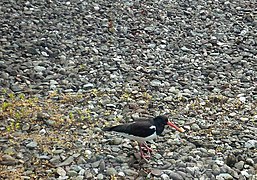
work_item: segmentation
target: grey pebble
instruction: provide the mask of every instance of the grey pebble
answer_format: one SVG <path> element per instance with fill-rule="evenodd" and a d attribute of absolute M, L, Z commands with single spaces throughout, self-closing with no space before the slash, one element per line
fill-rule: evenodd
<path fill-rule="evenodd" d="M 91 179 L 95 176 L 89 171 L 85 171 L 85 177 L 83 178 L 87 179 Z"/>
<path fill-rule="evenodd" d="M 218 180 L 233 180 L 234 179 L 233 176 L 229 175 L 231 174 L 226 173 L 222 173 L 216 176 L 216 178 Z"/>
<path fill-rule="evenodd" d="M 194 131 L 197 131 L 201 129 L 198 124 L 195 123 L 191 125 L 191 129 Z"/>
<path fill-rule="evenodd" d="M 98 174 L 97 177 L 97 179 L 102 180 L 104 179 L 104 175 L 102 174 Z"/>
<path fill-rule="evenodd" d="M 107 174 L 107 175 L 111 176 L 112 175 L 116 175 L 117 173 L 116 169 L 111 167 L 112 168 L 107 168 L 106 172 Z"/>
<path fill-rule="evenodd" d="M 92 163 L 91 164 L 91 165 L 93 168 L 97 168 L 99 166 L 100 162 L 100 160 Z"/>
<path fill-rule="evenodd" d="M 72 156 L 69 157 L 64 161 L 58 164 L 57 166 L 65 166 L 69 165 L 74 161 L 74 157 Z"/>
<path fill-rule="evenodd" d="M 236 163 L 235 163 L 234 167 L 239 170 L 242 170 L 244 167 L 245 162 L 244 161 L 240 161 Z"/>
<path fill-rule="evenodd" d="M 169 171 L 169 176 L 171 179 L 178 180 L 183 180 L 184 178 L 179 174 L 173 171 L 171 171 L 170 173 Z"/>
<path fill-rule="evenodd" d="M 26 123 L 22 125 L 22 130 L 24 131 L 28 131 L 30 128 L 30 124 Z"/>
<path fill-rule="evenodd" d="M 114 138 L 111 142 L 110 140 L 110 144 L 113 145 L 120 145 L 122 143 L 123 139 L 124 138 Z"/>
<path fill-rule="evenodd" d="M 255 164 L 253 159 L 251 158 L 247 158 L 245 162 L 250 165 L 253 166 Z"/>
<path fill-rule="evenodd" d="M 45 71 L 47 69 L 45 67 L 41 66 L 35 66 L 34 69 L 39 72 Z"/>
<path fill-rule="evenodd" d="M 161 86 L 162 82 L 158 80 L 153 80 L 150 82 L 151 86 L 156 87 L 157 87 Z"/>
<path fill-rule="evenodd" d="M 84 178 L 84 176 L 80 176 L 82 175 L 75 177 L 73 177 L 73 180 L 83 180 Z"/>
<path fill-rule="evenodd" d="M 36 148 L 38 144 L 36 143 L 38 142 L 33 141 L 29 143 L 26 145 L 27 148 L 32 149 Z"/>
<path fill-rule="evenodd" d="M 126 175 L 131 176 L 137 176 L 138 174 L 139 173 L 131 169 L 125 169 L 124 172 Z"/>
<path fill-rule="evenodd" d="M 1 159 L 0 164 L 3 165 L 12 166 L 18 163 L 18 160 L 17 160 L 13 157 L 9 155 L 5 154 L 1 157 Z"/>
<path fill-rule="evenodd" d="M 66 172 L 62 167 L 58 167 L 56 170 L 57 174 L 61 176 L 66 176 Z"/>
<path fill-rule="evenodd" d="M 161 177 L 162 180 L 169 180 L 170 178 L 170 176 L 166 174 L 162 174 Z M 177 180 L 175 178 L 172 179 Z M 172 177 L 171 176 L 171 178 L 172 178 Z"/>
<path fill-rule="evenodd" d="M 72 177 L 74 177 L 78 175 L 78 173 L 77 172 L 73 170 L 69 170 L 67 173 L 67 176 Z"/>
<path fill-rule="evenodd" d="M 102 159 L 101 161 L 100 159 L 99 167 L 99 171 L 102 172 L 106 169 L 105 161 Z"/>

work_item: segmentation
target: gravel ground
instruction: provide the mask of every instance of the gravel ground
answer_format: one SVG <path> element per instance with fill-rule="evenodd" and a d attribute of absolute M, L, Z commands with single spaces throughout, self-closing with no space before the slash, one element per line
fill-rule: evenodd
<path fill-rule="evenodd" d="M 160 179 L 164 180 L 209 179 L 257 179 L 257 53 L 257 3 L 253 1 L 200 1 L 167 1 L 163 0 L 155 1 L 109 1 L 97 0 L 77 1 L 13 1 L 1 0 L 0 5 L 0 87 L 1 91 L 0 106 L 0 179 L 139 179 Z M 170 118 L 187 131 L 178 135 L 170 128 L 166 129 L 162 137 L 158 138 L 151 147 L 156 151 L 148 163 L 141 161 L 135 149 L 136 143 L 110 133 L 102 133 L 101 128 L 107 125 L 128 122 L 143 117 L 151 117 L 168 112 Z"/>

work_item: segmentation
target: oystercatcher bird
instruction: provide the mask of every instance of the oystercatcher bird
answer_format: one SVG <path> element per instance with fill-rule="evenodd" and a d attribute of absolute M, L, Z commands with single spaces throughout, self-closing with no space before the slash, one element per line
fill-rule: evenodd
<path fill-rule="evenodd" d="M 152 119 L 137 121 L 130 123 L 115 126 L 102 128 L 105 131 L 112 131 L 116 132 L 129 139 L 136 140 L 139 144 L 140 154 L 143 159 L 149 158 L 150 156 L 144 154 L 143 150 L 147 149 L 146 150 L 148 154 L 152 152 L 151 148 L 147 146 L 146 142 L 154 139 L 164 131 L 165 124 L 166 125 L 168 125 L 174 128 L 180 132 L 184 132 L 184 130 L 183 129 L 178 127 L 174 124 L 170 122 L 166 116 L 158 116 Z"/>

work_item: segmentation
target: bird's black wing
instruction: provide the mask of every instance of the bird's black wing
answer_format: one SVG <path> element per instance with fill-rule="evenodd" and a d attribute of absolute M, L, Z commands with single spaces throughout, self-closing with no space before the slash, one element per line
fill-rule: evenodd
<path fill-rule="evenodd" d="M 146 137 L 151 135 L 156 131 L 155 126 L 152 126 L 154 125 L 149 122 L 151 121 L 137 121 L 137 122 L 121 125 L 119 125 L 111 127 L 104 128 L 103 130 L 108 131 L 113 131 L 117 132 L 124 133 L 135 136 L 144 137 Z"/>

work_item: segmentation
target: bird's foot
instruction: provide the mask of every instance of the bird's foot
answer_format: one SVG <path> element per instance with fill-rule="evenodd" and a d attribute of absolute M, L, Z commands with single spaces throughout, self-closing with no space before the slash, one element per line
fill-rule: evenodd
<path fill-rule="evenodd" d="M 147 161 L 145 162 L 149 163 L 149 159 L 152 157 L 148 154 L 141 154 L 141 159 Z"/>
<path fill-rule="evenodd" d="M 150 159 L 151 157 L 151 156 L 147 154 L 148 155 L 145 154 L 140 156 L 142 157 L 140 158 L 146 159 Z"/>

